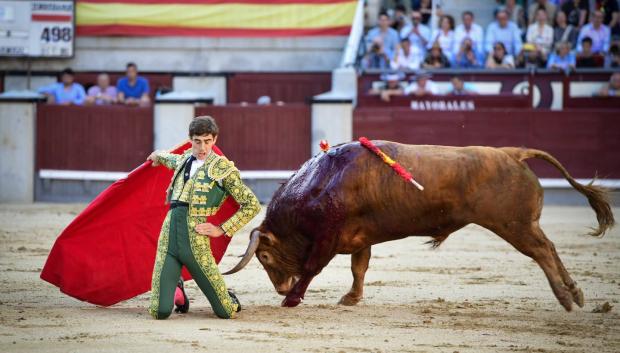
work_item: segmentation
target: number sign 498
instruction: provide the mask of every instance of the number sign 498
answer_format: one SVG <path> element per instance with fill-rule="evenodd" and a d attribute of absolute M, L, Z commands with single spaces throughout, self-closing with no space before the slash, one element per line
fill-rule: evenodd
<path fill-rule="evenodd" d="M 61 27 L 55 26 L 53 27 L 44 27 L 41 36 L 41 40 L 45 42 L 58 42 L 60 41 L 67 42 L 71 41 L 72 37 L 72 29 L 69 27 Z"/>

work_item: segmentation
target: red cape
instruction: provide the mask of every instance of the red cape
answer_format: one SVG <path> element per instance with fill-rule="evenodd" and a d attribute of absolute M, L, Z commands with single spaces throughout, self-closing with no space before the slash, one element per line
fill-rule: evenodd
<path fill-rule="evenodd" d="M 152 274 L 160 229 L 168 209 L 165 203 L 166 191 L 172 177 L 173 171 L 163 167 L 152 168 L 150 160 L 132 171 L 126 178 L 118 180 L 96 197 L 64 230 L 57 239 L 41 273 L 41 278 L 59 287 L 60 291 L 77 299 L 99 305 L 108 306 L 134 297 L 150 290 Z M 219 225 L 229 218 L 238 210 L 240 206 L 229 195 L 217 214 L 206 218 L 208 222 Z M 217 263 L 221 260 L 230 241 L 229 237 L 210 238 L 212 252 Z M 191 146 L 189 142 L 171 152 L 179 154 Z M 185 279 L 191 278 L 185 267 L 182 274 Z M 222 156 L 221 150 L 214 146 L 213 151 Z"/>

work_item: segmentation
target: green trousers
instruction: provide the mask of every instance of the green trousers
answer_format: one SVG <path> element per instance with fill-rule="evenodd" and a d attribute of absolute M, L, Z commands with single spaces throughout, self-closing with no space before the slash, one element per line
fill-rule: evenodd
<path fill-rule="evenodd" d="M 186 267 L 201 290 L 207 298 L 217 316 L 221 318 L 232 318 L 237 308 L 228 293 L 223 278 L 211 253 L 208 237 L 199 235 L 193 230 L 188 230 L 188 207 L 176 207 L 168 212 L 161 231 L 153 275 L 151 301 L 149 309 L 150 314 L 156 319 L 165 319 L 170 316 L 174 305 L 174 295 L 181 272 L 182 266 Z"/>

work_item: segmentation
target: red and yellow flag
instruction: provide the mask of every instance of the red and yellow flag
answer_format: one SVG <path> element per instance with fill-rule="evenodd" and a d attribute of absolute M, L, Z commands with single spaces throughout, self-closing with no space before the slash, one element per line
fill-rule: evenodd
<path fill-rule="evenodd" d="M 335 35 L 348 35 L 350 30 L 358 1 L 344 0 L 78 0 L 76 7 L 77 34 L 85 36 L 189 36 L 218 37 L 277 37 Z"/>

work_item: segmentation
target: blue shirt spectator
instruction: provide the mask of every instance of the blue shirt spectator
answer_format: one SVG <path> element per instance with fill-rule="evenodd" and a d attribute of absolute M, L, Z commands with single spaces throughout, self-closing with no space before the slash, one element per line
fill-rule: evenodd
<path fill-rule="evenodd" d="M 583 26 L 580 31 L 577 42 L 577 51 L 582 51 L 582 38 L 588 37 L 592 39 L 592 53 L 605 53 L 609 50 L 611 33 L 609 28 L 602 23 L 604 15 L 601 11 L 598 10 L 593 13 L 591 22 Z"/>
<path fill-rule="evenodd" d="M 408 38 L 411 44 L 411 46 L 415 51 L 419 52 L 423 59 L 426 52 L 427 45 L 430 40 L 431 36 L 431 32 L 430 28 L 425 25 L 421 23 L 422 19 L 421 13 L 417 11 L 413 11 L 411 14 L 412 23 L 403 27 L 400 33 L 400 38 Z"/>
<path fill-rule="evenodd" d="M 570 51 L 571 46 L 569 42 L 560 42 L 556 44 L 557 50 L 552 53 L 549 58 L 547 64 L 547 69 L 560 69 L 565 70 L 574 69 L 576 66 L 576 58 L 575 54 Z"/>
<path fill-rule="evenodd" d="M 150 91 L 148 80 L 143 77 L 138 76 L 137 65 L 131 62 L 127 64 L 126 73 L 126 77 L 119 79 L 117 83 L 118 97 L 118 102 L 130 105 L 134 105 L 146 106 L 150 104 L 150 99 L 149 95 Z"/>
<path fill-rule="evenodd" d="M 503 43 L 508 55 L 517 55 L 521 50 L 522 44 L 521 33 L 516 24 L 508 20 L 508 15 L 505 10 L 499 10 L 496 16 L 496 21 L 492 22 L 487 28 L 485 44 L 485 50 L 487 53 L 492 52 L 494 44 L 498 41 Z"/>
<path fill-rule="evenodd" d="M 384 51 L 388 56 L 391 61 L 394 57 L 397 47 L 400 42 L 400 38 L 397 31 L 390 27 L 390 22 L 389 17 L 384 13 L 379 14 L 379 25 L 369 31 L 366 38 L 367 47 L 369 50 L 371 46 L 377 38 L 381 38 L 381 40 Z"/>
<path fill-rule="evenodd" d="M 84 88 L 81 84 L 73 82 L 74 80 L 74 74 L 72 70 L 68 68 L 63 71 L 61 75 L 61 81 L 41 88 L 37 92 L 48 96 L 48 103 L 51 103 L 65 105 L 73 104 L 78 105 L 82 105 L 85 99 L 86 95 Z"/>

